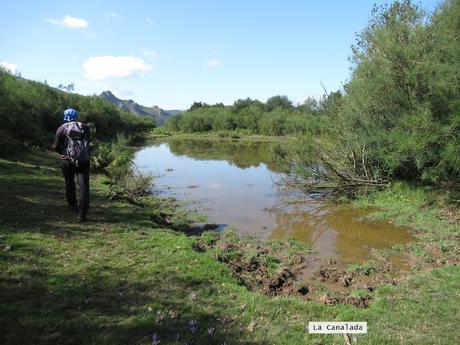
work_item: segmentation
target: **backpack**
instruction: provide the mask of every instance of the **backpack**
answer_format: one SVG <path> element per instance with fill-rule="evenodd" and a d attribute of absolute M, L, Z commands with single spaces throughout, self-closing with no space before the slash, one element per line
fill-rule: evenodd
<path fill-rule="evenodd" d="M 86 162 L 90 160 L 90 149 L 86 134 L 81 122 L 70 122 L 65 124 L 64 125 L 64 133 L 66 140 L 66 155 L 72 163 L 78 165 L 79 162 Z"/>

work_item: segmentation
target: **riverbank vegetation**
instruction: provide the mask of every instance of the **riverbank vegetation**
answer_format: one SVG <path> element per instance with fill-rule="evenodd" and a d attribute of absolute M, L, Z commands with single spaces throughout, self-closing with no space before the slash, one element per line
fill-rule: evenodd
<path fill-rule="evenodd" d="M 225 106 L 221 104 L 210 105 L 199 102 L 195 102 L 188 111 L 170 119 L 167 124 L 167 128 L 173 131 L 179 131 L 187 133 L 226 132 L 230 131 L 239 132 L 247 135 L 252 134 L 275 136 L 312 133 L 320 133 L 326 125 L 326 118 L 324 114 L 332 110 L 332 103 L 339 101 L 341 97 L 340 93 L 335 93 L 320 103 L 312 99 L 301 106 L 294 106 L 286 96 L 275 96 L 270 98 L 265 103 L 247 98 L 238 100 L 231 106 Z M 326 105 L 331 106 L 326 110 Z"/>
<path fill-rule="evenodd" d="M 191 133 L 174 131 L 165 127 L 158 127 L 149 131 L 146 135 L 146 140 L 152 140 L 171 137 L 179 139 L 202 139 L 209 140 L 213 139 L 218 140 L 230 140 L 253 141 L 268 141 L 272 142 L 285 140 L 290 138 L 290 136 L 279 136 L 256 134 L 250 131 L 244 129 L 224 130 L 205 132 L 197 132 Z"/>

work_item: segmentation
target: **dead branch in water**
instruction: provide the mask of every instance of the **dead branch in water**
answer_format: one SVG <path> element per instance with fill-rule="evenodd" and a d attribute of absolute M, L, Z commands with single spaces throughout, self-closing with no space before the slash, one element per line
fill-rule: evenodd
<path fill-rule="evenodd" d="M 378 177 L 377 170 L 369 160 L 365 145 L 353 147 L 341 147 L 340 152 L 334 151 L 328 151 L 328 148 L 318 146 L 313 153 L 313 160 L 317 163 L 311 164 L 307 167 L 302 169 L 307 177 L 301 176 L 299 174 L 291 173 L 286 176 L 281 180 L 280 184 L 288 188 L 299 189 L 312 193 L 316 192 L 326 195 L 344 195 L 353 196 L 359 194 L 364 194 L 373 189 L 386 188 L 389 184 L 389 180 Z M 294 170 L 299 165 L 296 157 L 291 157 L 290 165 Z"/>
<path fill-rule="evenodd" d="M 387 181 L 355 179 L 351 178 L 330 178 L 318 180 L 310 178 L 311 179 L 305 179 L 293 174 L 289 174 L 282 179 L 279 183 L 288 188 L 304 190 L 309 193 L 314 193 L 323 194 L 324 196 L 331 195 L 347 195 L 351 196 L 370 191 L 371 189 L 384 188 L 390 184 Z"/>

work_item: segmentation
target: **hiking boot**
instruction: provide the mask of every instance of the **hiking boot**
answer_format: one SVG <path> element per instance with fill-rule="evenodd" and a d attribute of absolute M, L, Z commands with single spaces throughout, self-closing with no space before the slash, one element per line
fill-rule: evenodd
<path fill-rule="evenodd" d="M 87 220 L 87 219 L 85 214 L 80 214 L 78 218 L 78 222 L 81 223 L 86 222 Z"/>

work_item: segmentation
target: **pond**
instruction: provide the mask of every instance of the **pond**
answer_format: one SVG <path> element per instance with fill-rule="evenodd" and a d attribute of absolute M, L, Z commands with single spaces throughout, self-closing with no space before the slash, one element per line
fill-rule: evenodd
<path fill-rule="evenodd" d="M 409 242 L 414 238 L 407 229 L 396 227 L 386 222 L 362 221 L 369 211 L 354 209 L 348 206 L 334 205 L 314 196 L 304 198 L 301 203 L 295 197 L 295 192 L 283 190 L 278 183 L 283 177 L 271 160 L 270 143 L 265 141 L 243 141 L 170 138 L 159 140 L 137 152 L 135 162 L 138 167 L 152 173 L 155 177 L 155 188 L 158 195 L 170 196 L 184 201 L 208 216 L 207 222 L 219 225 L 220 230 L 231 225 L 237 233 L 252 235 L 262 239 L 293 237 L 312 246 L 316 253 L 316 266 L 333 257 L 342 263 L 359 263 L 365 261 L 373 248 L 380 249 Z"/>

